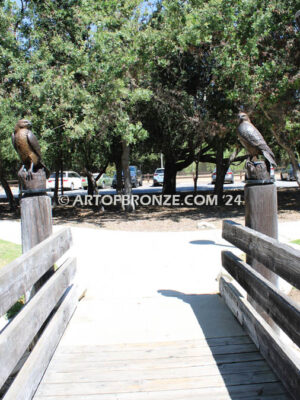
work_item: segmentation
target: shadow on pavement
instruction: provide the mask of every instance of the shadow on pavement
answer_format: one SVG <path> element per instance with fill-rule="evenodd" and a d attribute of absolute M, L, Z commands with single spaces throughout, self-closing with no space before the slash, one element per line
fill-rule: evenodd
<path fill-rule="evenodd" d="M 216 383 L 212 388 L 209 378 L 207 388 L 211 388 L 211 399 L 215 398 L 213 390 L 222 391 L 223 382 L 230 399 L 239 400 L 246 398 L 253 399 L 266 399 L 289 398 L 282 394 L 286 392 L 281 384 L 271 370 L 249 337 L 244 331 L 228 309 L 219 294 L 187 294 L 173 290 L 160 290 L 157 292 L 163 296 L 175 298 L 190 305 L 204 335 L 207 344 L 219 372 L 219 377 L 216 372 L 214 379 Z M 198 352 L 202 349 L 206 347 L 205 345 L 199 345 Z M 211 359 L 209 354 L 207 360 Z M 228 396 L 223 394 L 227 400 Z"/>

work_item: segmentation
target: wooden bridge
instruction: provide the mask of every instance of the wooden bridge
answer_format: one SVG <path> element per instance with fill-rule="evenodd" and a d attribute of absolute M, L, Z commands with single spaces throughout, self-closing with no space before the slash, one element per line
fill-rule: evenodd
<path fill-rule="evenodd" d="M 81 303 L 72 318 L 81 294 L 74 280 L 76 269 L 76 261 L 73 257 L 64 258 L 62 263 L 58 262 L 70 247 L 72 241 L 70 229 L 64 229 L 48 238 L 11 263 L 0 270 L 0 314 L 2 315 L 54 265 L 56 271 L 19 313 L 0 333 L 0 384 L 3 388 L 3 400 L 33 399 L 38 400 L 111 400 L 139 400 L 248 399 L 299 399 L 300 387 L 299 337 L 300 331 L 299 306 L 282 293 L 248 265 L 229 252 L 222 252 L 223 266 L 227 271 L 220 279 L 220 293 L 237 320 L 232 319 L 232 335 L 224 335 L 222 329 L 197 340 L 184 340 L 106 345 L 74 345 L 65 340 L 76 328 L 76 315 L 80 311 Z M 300 289 L 300 256 L 299 252 L 266 236 L 236 224 L 225 222 L 223 230 L 224 238 Z M 256 312 L 247 299 L 247 292 L 276 323 L 269 324 Z M 196 308 L 192 296 L 164 292 L 166 296 L 177 296 Z M 216 293 L 214 300 L 218 307 L 225 306 Z M 93 329 L 93 322 L 86 329 Z"/>

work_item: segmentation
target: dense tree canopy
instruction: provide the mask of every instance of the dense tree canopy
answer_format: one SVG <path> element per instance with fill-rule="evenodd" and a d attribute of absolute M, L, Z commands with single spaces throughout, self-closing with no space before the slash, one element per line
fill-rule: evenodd
<path fill-rule="evenodd" d="M 240 108 L 245 109 L 263 133 L 268 143 L 280 157 L 285 158 L 284 153 L 296 166 L 300 149 L 299 124 L 299 94 L 300 36 L 294 21 L 297 5 L 293 0 L 208 0 L 161 0 L 148 2 L 139 0 L 71 0 L 51 1 L 29 0 L 1 0 L 0 5 L 0 42 L 1 46 L 0 71 L 0 171 L 1 181 L 15 169 L 18 162 L 10 142 L 11 133 L 17 120 L 25 117 L 32 121 L 34 131 L 39 138 L 46 162 L 53 171 L 72 168 L 89 173 L 103 170 L 109 161 L 122 168 L 122 152 L 132 149 L 136 157 L 152 159 L 154 154 L 163 152 L 166 163 L 165 193 L 175 191 L 176 173 L 194 161 L 211 161 L 217 163 L 222 188 L 222 177 L 229 164 L 241 155 L 236 136 L 236 114 Z M 229 151 L 232 157 L 225 159 L 223 155 Z"/>

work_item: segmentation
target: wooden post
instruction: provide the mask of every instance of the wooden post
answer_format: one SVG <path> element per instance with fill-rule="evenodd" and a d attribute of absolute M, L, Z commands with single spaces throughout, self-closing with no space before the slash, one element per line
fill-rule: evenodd
<path fill-rule="evenodd" d="M 249 184 L 249 180 L 245 187 L 245 225 L 257 231 L 276 239 L 278 238 L 277 204 L 277 192 L 275 184 Z M 268 269 L 262 264 L 255 259 L 247 255 L 247 263 L 276 286 L 278 288 L 278 276 L 273 272 Z M 262 311 L 261 307 L 253 301 L 250 297 L 249 300 L 256 309 L 273 328 L 274 326 L 273 322 L 266 313 Z"/>
<path fill-rule="evenodd" d="M 52 234 L 52 222 L 51 201 L 48 196 L 35 196 L 21 199 L 21 218 L 22 240 L 22 249 L 23 253 L 27 252 L 30 249 L 45 239 Z"/>
<path fill-rule="evenodd" d="M 46 184 L 46 173 L 42 170 L 37 171 L 39 172 L 33 173 L 29 177 L 28 172 L 21 172 L 18 174 L 21 185 L 25 197 L 22 198 L 20 203 L 21 213 L 21 225 L 22 247 L 23 254 L 52 234 L 52 220 L 51 199 L 45 194 Z M 26 300 L 27 302 L 49 277 L 54 272 L 52 267 L 33 287 L 30 294 L 26 293 Z"/>
<path fill-rule="evenodd" d="M 21 201 L 21 225 L 22 247 L 23 254 L 52 234 L 52 220 L 51 201 L 49 197 L 44 195 L 40 196 L 25 197 Z M 28 301 L 37 291 L 53 272 L 53 268 L 52 268 L 37 282 L 36 282 L 29 294 L 26 294 L 26 301 Z"/>

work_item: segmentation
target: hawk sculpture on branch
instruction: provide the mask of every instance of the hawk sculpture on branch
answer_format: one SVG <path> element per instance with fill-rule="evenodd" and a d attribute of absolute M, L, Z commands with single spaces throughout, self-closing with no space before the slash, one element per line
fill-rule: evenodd
<path fill-rule="evenodd" d="M 263 155 L 267 162 L 267 167 L 269 173 L 271 165 L 276 166 L 275 157 L 272 151 L 266 143 L 263 137 L 256 127 L 252 124 L 248 115 L 244 112 L 240 112 L 239 116 L 238 137 L 240 141 L 249 153 L 250 157 L 250 161 L 257 159 L 259 155 Z"/>
<path fill-rule="evenodd" d="M 23 165 L 19 172 L 22 172 L 26 169 L 27 170 L 29 179 L 32 178 L 32 173 L 37 171 L 41 169 L 45 170 L 47 178 L 49 177 L 49 171 L 46 167 L 41 160 L 41 151 L 40 146 L 36 137 L 31 131 L 31 124 L 27 119 L 22 119 L 17 122 L 14 132 L 12 135 L 12 142 L 15 149 L 19 155 Z"/>

